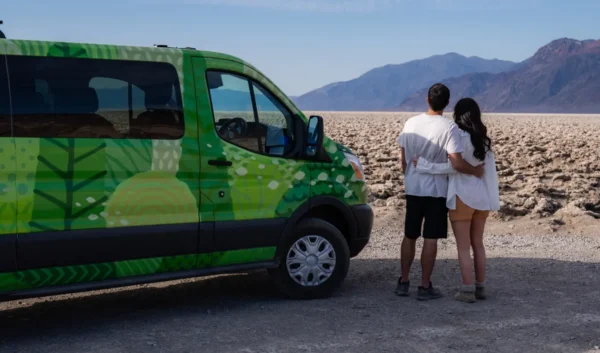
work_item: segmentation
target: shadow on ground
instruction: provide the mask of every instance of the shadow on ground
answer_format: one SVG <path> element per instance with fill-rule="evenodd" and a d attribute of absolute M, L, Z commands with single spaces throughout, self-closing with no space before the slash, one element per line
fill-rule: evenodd
<path fill-rule="evenodd" d="M 412 287 L 413 297 L 399 298 L 392 295 L 399 268 L 398 261 L 387 259 L 354 259 L 345 285 L 329 300 L 293 301 L 280 298 L 264 272 L 200 279 L 160 286 L 137 287 L 100 293 L 39 299 L 0 304 L 0 352 L 56 352 L 75 351 L 98 352 L 151 352 L 164 350 L 191 351 L 201 345 L 206 352 L 293 352 L 298 351 L 359 352 L 376 347 L 378 352 L 475 352 L 479 351 L 498 352 L 585 352 L 600 344 L 600 264 L 542 259 L 492 258 L 488 263 L 490 299 L 473 304 L 458 303 L 451 298 L 458 281 L 458 266 L 456 260 L 438 260 L 433 283 L 444 291 L 445 298 L 423 303 L 415 300 L 416 286 Z M 412 279 L 416 285 L 418 278 L 418 263 Z"/>

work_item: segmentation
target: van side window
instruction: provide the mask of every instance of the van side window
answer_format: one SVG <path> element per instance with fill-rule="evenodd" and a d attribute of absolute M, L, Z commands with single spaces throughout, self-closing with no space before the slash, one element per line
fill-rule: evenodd
<path fill-rule="evenodd" d="M 52 104 L 51 98 L 49 92 L 48 82 L 45 80 L 36 79 L 34 83 L 35 85 L 36 93 L 40 95 L 44 101 L 45 104 L 53 105 Z"/>
<path fill-rule="evenodd" d="M 11 113 L 9 97 L 9 93 L 5 59 L 4 55 L 0 55 L 0 137 L 11 137 Z"/>
<path fill-rule="evenodd" d="M 108 121 L 112 123 L 116 130 L 120 133 L 127 133 L 130 128 L 129 124 L 128 93 L 128 82 L 116 79 L 103 77 L 95 77 L 90 80 L 89 87 L 94 89 L 98 98 L 98 114 Z"/>
<path fill-rule="evenodd" d="M 256 128 L 255 118 L 249 82 L 244 78 L 230 74 L 208 73 L 209 80 L 213 75 L 220 77 L 223 86 L 210 89 L 210 96 L 212 105 L 215 124 L 219 136 L 223 139 L 239 146 L 255 152 L 261 152 Z"/>
<path fill-rule="evenodd" d="M 257 84 L 253 82 L 253 90 L 257 108 L 258 122 L 266 127 L 266 134 L 264 142 L 264 149 L 267 154 L 274 155 L 285 155 L 293 145 L 293 134 L 290 132 L 293 125 L 293 115 L 272 96 L 268 91 Z"/>
<path fill-rule="evenodd" d="M 218 135 L 224 140 L 257 153 L 278 156 L 283 156 L 293 148 L 294 141 L 292 129 L 293 125 L 293 115 L 269 92 L 257 83 L 239 75 L 224 72 L 208 71 L 207 77 L 215 125 Z"/>
<path fill-rule="evenodd" d="M 184 124 L 182 102 L 177 72 L 172 65 L 164 63 L 112 60 L 17 56 L 9 56 L 10 85 L 13 109 L 13 117 L 15 137 L 28 137 L 109 138 L 178 139 L 184 135 Z"/>

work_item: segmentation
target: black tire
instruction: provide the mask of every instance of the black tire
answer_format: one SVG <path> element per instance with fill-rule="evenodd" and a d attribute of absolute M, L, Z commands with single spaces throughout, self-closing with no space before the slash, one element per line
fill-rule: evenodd
<path fill-rule="evenodd" d="M 317 299 L 330 297 L 333 293 L 343 282 L 348 272 L 350 260 L 350 252 L 348 244 L 341 232 L 333 225 L 323 220 L 315 218 L 310 218 L 301 221 L 296 227 L 293 234 L 288 235 L 278 252 L 280 257 L 280 263 L 278 268 L 269 271 L 274 282 L 278 290 L 291 299 Z M 304 286 L 296 282 L 288 272 L 287 265 L 287 256 L 290 249 L 296 241 L 307 235 L 317 235 L 327 240 L 333 248 L 335 253 L 335 265 L 332 275 L 324 282 L 315 286 Z"/>

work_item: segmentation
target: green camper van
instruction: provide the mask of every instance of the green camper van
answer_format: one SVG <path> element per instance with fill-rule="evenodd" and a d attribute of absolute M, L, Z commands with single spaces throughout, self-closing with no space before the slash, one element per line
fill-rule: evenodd
<path fill-rule="evenodd" d="M 76 292 L 225 273 L 267 269 L 280 292 L 296 300 L 329 297 L 346 277 L 350 262 L 368 243 L 373 223 L 373 213 L 367 202 L 365 176 L 358 158 L 348 148 L 324 136 L 322 117 L 305 115 L 260 71 L 242 60 L 225 54 L 159 45 L 142 47 L 0 39 L 0 300 L 8 300 Z"/>

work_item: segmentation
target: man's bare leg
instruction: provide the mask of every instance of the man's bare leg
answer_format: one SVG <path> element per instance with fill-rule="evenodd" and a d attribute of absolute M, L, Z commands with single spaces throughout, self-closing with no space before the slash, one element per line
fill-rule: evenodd
<path fill-rule="evenodd" d="M 402 282 L 408 282 L 409 278 L 410 270 L 415 257 L 416 247 L 416 239 L 411 239 L 405 236 L 402 242 L 401 249 L 401 264 Z"/>
<path fill-rule="evenodd" d="M 422 275 L 421 284 L 422 288 L 428 288 L 430 284 L 433 271 L 437 255 L 437 240 L 431 239 L 425 239 L 421 256 Z"/>
<path fill-rule="evenodd" d="M 421 257 L 422 274 L 421 285 L 418 289 L 418 300 L 424 300 L 437 299 L 442 296 L 441 292 L 436 288 L 431 285 L 431 279 L 437 255 L 437 239 L 425 239 Z"/>
<path fill-rule="evenodd" d="M 403 239 L 401 246 L 401 277 L 398 281 L 395 293 L 400 296 L 409 296 L 409 276 L 411 267 L 415 257 L 416 247 L 416 239 L 412 239 L 405 236 Z"/>

